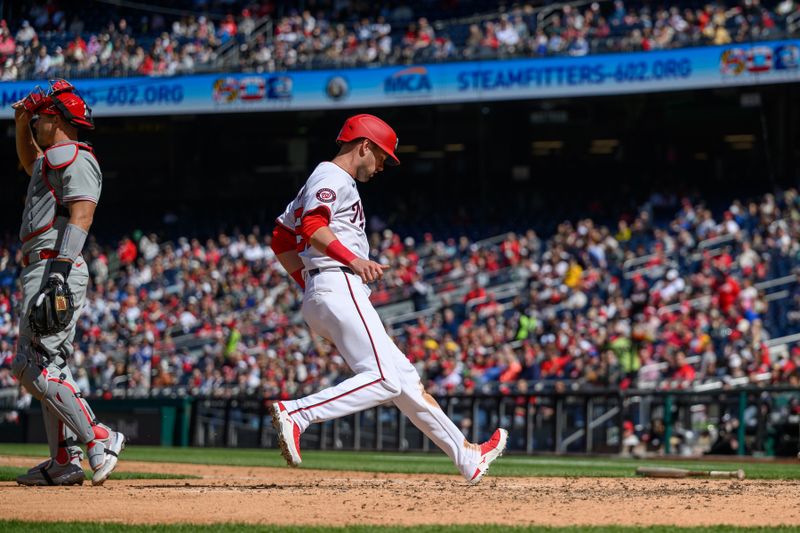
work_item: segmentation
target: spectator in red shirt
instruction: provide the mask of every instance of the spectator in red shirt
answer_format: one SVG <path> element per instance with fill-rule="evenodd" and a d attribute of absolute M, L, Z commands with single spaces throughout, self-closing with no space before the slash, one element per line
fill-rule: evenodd
<path fill-rule="evenodd" d="M 148 75 L 152 74 L 155 70 L 156 66 L 153 58 L 150 54 L 146 54 L 144 59 L 138 70 L 140 74 L 144 75 Z"/>
<path fill-rule="evenodd" d="M 559 352 L 554 344 L 550 344 L 544 349 L 548 358 L 541 363 L 541 377 L 545 379 L 549 378 L 562 377 L 563 375 L 563 367 L 569 362 L 570 358 L 569 356 L 560 356 Z"/>
<path fill-rule="evenodd" d="M 232 14 L 228 14 L 223 20 L 220 24 L 220 28 L 219 33 L 223 41 L 227 39 L 236 35 L 238 29 L 237 24 Z"/>
<path fill-rule="evenodd" d="M 492 51 L 496 51 L 499 46 L 499 42 L 496 35 L 495 26 L 494 22 L 486 22 L 485 27 L 485 34 L 483 38 L 482 45 L 485 49 Z"/>
<path fill-rule="evenodd" d="M 476 279 L 472 279 L 471 290 L 465 295 L 464 299 L 464 303 L 466 304 L 473 300 L 481 299 L 486 297 L 486 291 L 479 283 Z"/>
<path fill-rule="evenodd" d="M 124 266 L 130 265 L 136 260 L 138 252 L 136 246 L 130 238 L 126 237 L 119 244 L 118 252 L 120 263 Z"/>
<path fill-rule="evenodd" d="M 692 365 L 689 364 L 686 359 L 686 354 L 682 351 L 677 351 L 675 358 L 675 370 L 671 378 L 686 384 L 689 384 L 695 380 L 696 372 Z"/>
<path fill-rule="evenodd" d="M 15 40 L 11 35 L 8 28 L 0 26 L 0 59 L 4 60 L 5 58 L 14 54 L 16 47 Z"/>
<path fill-rule="evenodd" d="M 502 383 L 508 383 L 515 382 L 522 371 L 522 365 L 513 353 L 506 354 L 505 368 L 500 375 L 499 380 Z"/>
<path fill-rule="evenodd" d="M 509 233 L 501 245 L 501 251 L 506 261 L 506 263 L 512 266 L 516 266 L 520 262 L 521 258 L 520 245 L 519 241 L 513 233 Z"/>
<path fill-rule="evenodd" d="M 724 282 L 718 288 L 720 310 L 727 314 L 736 302 L 738 298 L 741 289 L 739 283 L 730 275 L 726 275 Z"/>
<path fill-rule="evenodd" d="M 67 45 L 66 56 L 70 59 L 76 62 L 82 61 L 85 57 L 87 52 L 87 44 L 85 40 L 79 35 L 77 35 L 74 40 Z"/>

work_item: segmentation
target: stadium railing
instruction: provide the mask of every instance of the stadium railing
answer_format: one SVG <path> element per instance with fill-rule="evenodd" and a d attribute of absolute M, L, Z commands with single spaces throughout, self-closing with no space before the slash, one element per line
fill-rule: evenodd
<path fill-rule="evenodd" d="M 612 0 L 575 0 L 570 2 L 559 2 L 544 6 L 536 10 L 537 29 L 545 30 L 553 25 L 555 17 L 566 7 L 577 8 L 596 3 L 600 4 L 604 3 L 608 3 Z"/>
<path fill-rule="evenodd" d="M 479 442 L 487 438 L 495 427 L 502 426 L 510 430 L 510 451 L 522 453 L 596 453 L 617 454 L 623 451 L 623 424 L 629 420 L 636 425 L 640 434 L 649 432 L 652 426 L 663 422 L 661 445 L 649 452 L 655 454 L 699 455 L 715 444 L 702 436 L 706 433 L 729 433 L 736 445 L 724 453 L 771 455 L 793 455 L 797 453 L 800 415 L 761 409 L 765 397 L 800 403 L 800 392 L 795 387 L 750 387 L 732 390 L 697 391 L 626 391 L 612 390 L 544 392 L 511 395 L 437 396 L 442 409 L 462 428 L 467 439 Z M 373 409 L 322 424 L 313 424 L 303 438 L 305 449 L 417 451 L 426 451 L 436 448 L 395 407 L 380 406 Z M 263 402 L 233 399 L 229 400 L 198 400 L 192 426 L 192 444 L 200 446 L 226 446 L 273 447 L 276 439 Z M 733 430 L 723 428 L 727 423 Z"/>
<path fill-rule="evenodd" d="M 659 275 L 663 270 L 680 267 L 679 258 L 681 251 L 677 248 L 669 252 L 653 253 L 628 259 L 623 264 L 624 275 L 626 279 L 631 279 L 638 274 Z M 714 258 L 724 252 L 724 245 L 741 243 L 737 235 L 731 234 L 725 234 L 700 241 L 696 243 L 695 250 L 688 258 L 693 262 L 700 261 L 708 253 Z M 669 263 L 650 266 L 640 266 L 660 257 L 668 258 Z M 742 232 L 742 237 L 746 237 L 746 233 Z"/>
<path fill-rule="evenodd" d="M 694 455 L 710 452 L 723 453 L 794 456 L 798 452 L 800 423 L 800 388 L 785 386 L 754 386 L 747 377 L 713 388 L 705 386 L 682 390 L 532 388 L 510 394 L 437 395 L 437 401 L 471 441 L 483 441 L 498 426 L 510 429 L 510 450 L 525 453 L 595 453 L 616 454 L 622 451 L 625 422 L 633 423 L 639 436 L 657 436 L 661 444 L 639 453 Z M 270 399 L 249 396 L 228 398 L 170 396 L 106 400 L 92 399 L 92 406 L 99 415 L 129 429 L 135 443 L 229 447 L 274 447 L 275 436 L 267 409 Z M 432 445 L 395 407 L 381 406 L 340 419 L 311 426 L 304 437 L 304 449 L 428 451 Z M 20 406 L 15 389 L 0 391 L 0 425 L 4 442 L 43 442 L 44 436 L 37 422 L 42 413 L 37 401 L 30 407 Z M 725 451 L 708 438 L 728 433 Z"/>
<path fill-rule="evenodd" d="M 788 35 L 793 35 L 797 33 L 800 28 L 800 9 L 790 14 L 786 18 L 786 25 Z"/>
<path fill-rule="evenodd" d="M 213 67 L 214 71 L 222 72 L 226 70 L 234 70 L 238 68 L 241 55 L 241 51 L 243 47 L 251 48 L 256 43 L 258 38 L 263 35 L 268 43 L 272 43 L 274 31 L 274 23 L 271 17 L 266 16 L 257 20 L 251 34 L 247 36 L 242 40 L 232 37 L 216 50 L 217 55 Z"/>

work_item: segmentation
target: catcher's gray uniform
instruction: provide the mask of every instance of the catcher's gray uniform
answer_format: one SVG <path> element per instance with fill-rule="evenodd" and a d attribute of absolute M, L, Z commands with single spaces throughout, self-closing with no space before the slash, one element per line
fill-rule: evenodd
<path fill-rule="evenodd" d="M 50 265 L 55 257 L 69 220 L 68 203 L 83 200 L 98 202 L 102 186 L 102 174 L 89 146 L 79 142 L 66 142 L 53 145 L 35 162 L 29 185 L 20 233 L 24 268 L 22 275 L 23 292 L 19 339 L 12 369 L 20 381 L 42 404 L 51 456 L 55 459 L 60 448 L 66 448 L 72 463 L 80 463 L 80 449 L 75 441 L 88 445 L 88 455 L 92 469 L 113 468 L 118 453 L 124 445 L 124 437 L 97 422 L 91 409 L 82 397 L 67 365 L 68 360 L 73 351 L 73 341 L 77 320 L 85 299 L 89 276 L 87 267 L 82 257 L 76 258 L 66 281 L 73 293 L 76 311 L 66 329 L 52 335 L 38 336 L 32 331 L 28 319 L 34 298 L 48 279 Z M 108 454 L 113 455 L 113 465 L 104 465 Z"/>
<path fill-rule="evenodd" d="M 20 233 L 25 266 L 22 276 L 23 286 L 23 303 L 19 336 L 33 339 L 34 335 L 26 319 L 33 299 L 47 277 L 49 262 L 43 259 L 53 259 L 69 219 L 69 212 L 65 204 L 80 200 L 99 201 L 102 185 L 102 174 L 89 146 L 85 144 L 71 142 L 58 144 L 50 148 L 36 161 L 29 185 Z M 60 356 L 66 360 L 73 352 L 72 344 L 78 312 L 76 312 L 69 327 L 62 332 L 39 339 L 39 344 L 51 357 Z M 82 308 L 88 281 L 88 270 L 84 261 L 79 257 L 74 264 L 67 281 L 74 295 L 76 309 Z"/>

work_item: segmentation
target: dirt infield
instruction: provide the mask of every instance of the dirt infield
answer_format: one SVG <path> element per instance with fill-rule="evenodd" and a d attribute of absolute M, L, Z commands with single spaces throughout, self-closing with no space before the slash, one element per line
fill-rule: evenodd
<path fill-rule="evenodd" d="M 0 483 L 0 516 L 6 519 L 65 520 L 85 520 L 130 523 L 200 523 L 231 522 L 289 525 L 352 525 L 480 524 L 485 523 L 528 525 L 668 525 L 687 526 L 725 524 L 741 526 L 800 524 L 800 509 L 797 505 L 800 481 L 746 481 L 682 479 L 674 480 L 604 478 L 486 478 L 477 487 L 467 486 L 458 476 L 362 473 L 280 468 L 232 467 L 125 461 L 120 470 L 131 472 L 151 472 L 198 475 L 202 479 L 182 480 L 110 480 L 103 486 L 25 488 L 9 482 Z M 32 466 L 32 458 L 1 456 L 1 466 Z M 61 509 L 59 515 L 31 514 L 31 509 L 40 508 L 45 495 L 48 509 Z"/>

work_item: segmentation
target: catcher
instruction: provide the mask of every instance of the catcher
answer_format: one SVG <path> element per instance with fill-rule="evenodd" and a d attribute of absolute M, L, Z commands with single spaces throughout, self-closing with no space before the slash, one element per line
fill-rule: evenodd
<path fill-rule="evenodd" d="M 101 485 L 116 467 L 118 456 L 125 444 L 125 436 L 98 422 L 73 379 L 68 363 L 72 353 L 77 319 L 84 302 L 89 276 L 87 266 L 81 255 L 101 192 L 102 174 L 89 144 L 78 142 L 78 129 L 94 129 L 90 108 L 67 80 L 53 80 L 47 93 L 38 87 L 24 99 L 15 103 L 16 148 L 19 159 L 30 179 L 21 225 L 23 291 L 19 337 L 12 369 L 15 376 L 41 404 L 51 458 L 16 479 L 21 485 L 70 485 L 83 483 L 85 475 L 80 465 L 83 455 L 78 443 L 86 445 L 94 485 Z"/>

